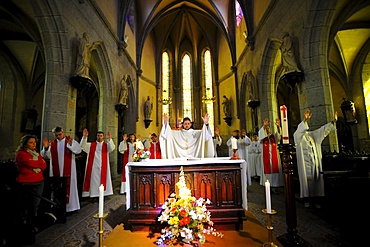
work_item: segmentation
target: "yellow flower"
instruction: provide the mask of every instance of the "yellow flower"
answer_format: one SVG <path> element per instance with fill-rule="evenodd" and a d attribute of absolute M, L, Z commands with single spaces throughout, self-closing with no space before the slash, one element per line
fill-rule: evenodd
<path fill-rule="evenodd" d="M 179 220 L 177 216 L 172 217 L 170 218 L 168 223 L 171 225 L 177 225 L 179 222 Z"/>

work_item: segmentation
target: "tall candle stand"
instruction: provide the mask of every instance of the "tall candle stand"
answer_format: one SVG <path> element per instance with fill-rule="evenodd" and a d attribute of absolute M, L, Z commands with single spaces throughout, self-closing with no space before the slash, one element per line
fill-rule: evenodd
<path fill-rule="evenodd" d="M 268 213 L 266 208 L 261 211 L 266 214 L 267 214 L 268 218 L 267 226 L 266 227 L 268 231 L 268 242 L 265 242 L 263 245 L 263 247 L 268 246 L 273 247 L 277 247 L 277 246 L 273 241 L 272 231 L 273 229 L 272 222 L 271 217 L 272 219 L 272 215 L 276 214 L 278 212 L 275 210 L 271 209 L 271 213 Z"/>
<path fill-rule="evenodd" d="M 230 158 L 230 160 L 240 160 L 240 157 L 238 157 L 237 152 L 238 149 L 233 149 L 233 157 Z"/>
<path fill-rule="evenodd" d="M 99 217 L 99 215 L 97 212 L 93 217 L 97 219 L 99 219 L 99 232 L 98 230 L 99 236 L 99 245 L 97 246 L 102 247 L 106 247 L 103 244 L 103 235 L 104 231 L 103 226 L 103 219 L 107 217 L 108 213 L 104 213 L 102 217 Z"/>

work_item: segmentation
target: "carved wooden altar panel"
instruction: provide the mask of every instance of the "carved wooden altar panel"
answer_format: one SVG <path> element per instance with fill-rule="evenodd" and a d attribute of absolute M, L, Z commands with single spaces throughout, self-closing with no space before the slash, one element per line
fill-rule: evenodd
<path fill-rule="evenodd" d="M 157 207 L 157 205 L 161 205 L 166 201 L 170 194 L 174 192 L 173 190 L 174 188 L 174 179 L 171 173 L 157 174 L 156 172 L 156 185 L 154 189 L 153 190 L 154 196 L 156 199 L 156 201 L 153 207 Z"/>
<path fill-rule="evenodd" d="M 216 192 L 216 187 L 215 172 L 194 172 L 195 179 L 194 180 L 194 187 L 190 187 L 192 188 L 193 195 L 197 198 L 201 197 L 205 199 L 209 199 L 210 200 L 212 204 L 211 203 L 210 207 L 217 201 Z"/>
<path fill-rule="evenodd" d="M 191 165 L 183 167 L 185 180 L 188 187 L 196 198 L 208 198 L 212 204 L 206 207 L 211 211 L 212 219 L 219 228 L 223 228 L 242 229 L 242 221 L 246 220 L 244 210 L 242 207 L 241 182 L 240 164 L 236 163 L 234 164 L 209 164 Z M 142 166 L 138 167 L 134 166 L 130 166 L 130 194 L 131 208 L 129 212 L 128 224 L 132 226 L 132 230 L 143 230 L 148 228 L 156 229 L 159 223 L 157 219 L 162 209 L 162 205 L 167 199 L 170 194 L 175 192 L 175 185 L 179 179 L 180 166 L 173 165 L 169 166 Z M 222 225 L 227 227 L 220 227 Z"/>

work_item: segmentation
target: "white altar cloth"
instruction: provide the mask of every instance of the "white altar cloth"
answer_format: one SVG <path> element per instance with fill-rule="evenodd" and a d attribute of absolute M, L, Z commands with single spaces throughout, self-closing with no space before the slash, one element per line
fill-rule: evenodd
<path fill-rule="evenodd" d="M 251 180 L 250 173 L 249 169 L 245 160 L 232 160 L 228 157 L 222 157 L 218 158 L 199 158 L 189 159 L 185 158 L 169 159 L 149 159 L 144 162 L 131 162 L 127 163 L 125 170 L 126 174 L 126 210 L 130 209 L 130 182 L 129 171 L 131 166 L 142 166 L 146 167 L 151 166 L 174 166 L 172 165 L 184 166 L 202 164 L 231 164 L 240 163 L 241 171 L 242 198 L 242 205 L 245 210 L 249 209 L 248 208 L 247 203 L 247 186 L 251 184 Z"/>

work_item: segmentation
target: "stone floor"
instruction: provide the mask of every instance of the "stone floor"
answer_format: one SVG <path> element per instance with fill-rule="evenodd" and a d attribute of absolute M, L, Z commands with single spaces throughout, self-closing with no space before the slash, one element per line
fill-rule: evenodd
<path fill-rule="evenodd" d="M 66 224 L 56 224 L 40 232 L 36 236 L 36 243 L 29 246 L 40 247 L 50 246 L 55 247 L 87 247 L 98 246 L 99 241 L 98 228 L 98 221 L 94 216 L 98 210 L 98 202 L 90 199 L 83 199 L 81 206 L 81 210 L 68 216 Z M 336 247 L 341 246 L 345 247 L 354 245 L 349 243 L 348 239 L 344 238 L 341 230 L 326 217 L 327 212 L 324 207 L 320 209 L 312 208 L 305 208 L 302 202 L 297 198 L 296 203 L 298 236 L 302 238 L 308 246 L 318 246 Z M 104 233 L 103 237 L 108 236 L 115 226 L 121 223 L 126 213 L 125 208 L 125 195 L 119 195 L 119 183 L 114 183 L 116 189 L 114 195 L 105 198 L 105 210 L 108 214 L 103 223 Z M 272 208 L 276 210 L 277 214 L 272 216 L 273 234 L 277 238 L 287 233 L 287 229 L 285 211 L 285 203 L 284 188 L 278 188 L 279 194 L 271 194 Z M 251 186 L 248 187 L 248 209 L 260 222 L 263 226 L 267 224 L 267 217 L 262 211 L 265 207 L 265 196 L 264 187 L 253 181 Z"/>

